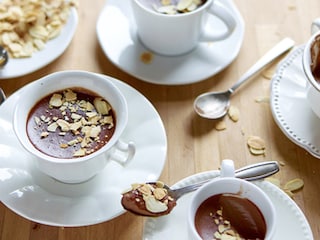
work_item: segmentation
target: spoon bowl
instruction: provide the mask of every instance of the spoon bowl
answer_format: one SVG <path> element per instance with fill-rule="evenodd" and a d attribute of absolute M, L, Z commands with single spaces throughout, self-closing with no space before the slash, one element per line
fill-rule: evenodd
<path fill-rule="evenodd" d="M 230 106 L 230 98 L 231 92 L 229 91 L 223 91 L 225 92 L 206 93 L 199 95 L 196 99 L 194 103 L 194 108 L 195 110 L 201 117 L 206 118 L 214 119 L 219 118 L 225 116 Z"/>
<path fill-rule="evenodd" d="M 202 94 L 195 99 L 194 104 L 194 109 L 196 113 L 200 116 L 204 118 L 213 119 L 218 119 L 225 116 L 230 106 L 230 97 L 233 92 L 251 77 L 259 71 L 278 57 L 289 50 L 294 46 L 294 41 L 289 38 L 285 38 L 270 50 L 239 79 L 234 86 L 223 92 L 214 92 L 206 93 Z"/>

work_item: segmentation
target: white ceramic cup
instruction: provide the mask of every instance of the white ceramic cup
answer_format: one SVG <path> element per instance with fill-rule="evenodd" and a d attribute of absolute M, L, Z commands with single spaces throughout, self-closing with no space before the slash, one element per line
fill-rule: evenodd
<path fill-rule="evenodd" d="M 316 80 L 312 72 L 311 67 L 311 48 L 316 38 L 317 38 L 320 43 L 320 18 L 313 20 L 313 22 L 311 28 L 312 35 L 307 42 L 304 49 L 302 63 L 305 75 L 307 80 L 306 89 L 306 94 L 309 105 L 315 114 L 320 118 L 320 82 Z"/>
<path fill-rule="evenodd" d="M 267 195 L 258 187 L 252 183 L 244 180 L 240 179 L 234 177 L 234 164 L 232 160 L 223 160 L 221 167 L 221 176 L 214 179 L 197 190 L 194 194 L 191 200 L 191 203 L 188 210 L 188 222 L 189 240 L 202 240 L 198 233 L 195 226 L 195 218 L 196 212 L 202 202 L 203 202 L 210 197 L 219 194 L 237 194 L 243 197 L 248 199 L 256 205 L 262 214 L 265 220 L 266 224 L 266 235 L 265 240 L 271 240 L 274 234 L 276 225 L 276 215 L 274 207 L 271 201 Z"/>
<path fill-rule="evenodd" d="M 170 56 L 180 55 L 188 52 L 195 48 L 199 42 L 208 42 L 224 40 L 231 35 L 237 24 L 235 19 L 227 8 L 226 8 L 220 3 L 213 0 L 207 0 L 204 4 L 193 11 L 186 13 L 171 15 L 156 12 L 152 7 L 153 0 L 131 0 L 134 18 L 136 23 L 138 36 L 145 47 L 158 54 Z M 226 27 L 225 31 L 217 32 L 212 20 L 209 15 L 213 15 L 217 17 L 223 22 Z"/>
<path fill-rule="evenodd" d="M 97 74 L 83 71 L 63 71 L 48 75 L 34 82 L 25 88 L 21 93 L 14 112 L 13 126 L 16 134 L 19 140 L 25 149 L 33 155 L 35 163 L 39 170 L 61 182 L 70 183 L 79 183 L 87 180 L 93 177 L 105 167 L 109 160 L 114 160 L 123 165 L 127 164 L 133 157 L 135 153 L 135 145 L 131 142 L 127 143 L 123 142 L 120 138 L 127 124 L 128 118 L 128 112 L 126 100 L 120 91 L 111 81 L 108 77 L 103 77 Z M 26 127 L 28 116 L 30 111 L 37 102 L 44 97 L 61 90 L 78 87 L 90 90 L 103 98 L 109 102 L 116 115 L 115 131 L 109 142 L 106 143 L 103 147 L 91 154 L 77 158 L 67 159 L 55 158 L 44 153 L 35 148 L 28 138 Z"/>

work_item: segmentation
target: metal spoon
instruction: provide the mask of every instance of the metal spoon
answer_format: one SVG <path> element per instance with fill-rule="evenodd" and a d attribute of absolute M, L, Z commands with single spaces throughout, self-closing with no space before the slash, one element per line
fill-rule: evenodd
<path fill-rule="evenodd" d="M 262 179 L 271 176 L 279 171 L 279 164 L 275 161 L 267 161 L 269 162 L 264 162 L 250 165 L 246 166 L 235 171 L 235 177 L 243 179 L 250 181 Z M 167 191 L 169 196 L 176 201 L 178 199 L 185 194 L 194 191 L 212 179 L 207 179 L 207 180 L 180 188 L 173 189 L 166 185 L 164 187 Z M 138 205 L 134 205 L 130 204 L 126 201 L 125 202 L 123 197 L 121 202 L 124 208 L 129 211 L 138 215 L 149 216 L 160 216 L 164 215 L 169 214 L 172 209 L 161 213 L 154 213 L 146 211 L 142 213 Z M 156 185 L 156 182 L 150 182 L 147 184 Z M 132 199 L 135 201 L 135 198 Z"/>
<path fill-rule="evenodd" d="M 0 45 L 0 69 L 4 67 L 7 63 L 9 59 L 8 53 L 5 48 Z"/>
<path fill-rule="evenodd" d="M 3 92 L 2 88 L 0 88 L 0 105 L 5 101 L 6 97 L 4 91 Z"/>
<path fill-rule="evenodd" d="M 294 45 L 294 41 L 289 38 L 285 38 L 274 47 L 270 50 L 243 75 L 233 86 L 226 91 L 222 92 L 211 92 L 202 94 L 197 97 L 194 102 L 194 110 L 202 117 L 210 119 L 217 119 L 223 117 L 227 112 L 229 108 L 230 104 L 230 96 L 236 89 L 264 67 L 278 57 L 287 51 L 291 49 Z"/>

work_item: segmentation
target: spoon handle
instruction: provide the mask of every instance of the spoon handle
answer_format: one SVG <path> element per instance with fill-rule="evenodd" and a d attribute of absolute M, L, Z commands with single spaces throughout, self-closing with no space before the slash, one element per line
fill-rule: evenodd
<path fill-rule="evenodd" d="M 249 165 L 241 168 L 235 171 L 235 177 L 250 181 L 252 181 L 262 179 L 270 176 L 278 172 L 279 170 L 279 166 L 277 162 L 275 161 L 265 161 L 267 162 L 258 163 Z M 182 188 L 172 189 L 170 195 L 177 199 L 183 195 L 190 192 L 194 191 L 203 185 L 213 179 L 211 178 L 194 184 L 183 187 Z"/>
<path fill-rule="evenodd" d="M 243 83 L 251 77 L 258 72 L 264 67 L 270 63 L 275 59 L 284 53 L 289 50 L 294 46 L 294 42 L 293 40 L 289 38 L 285 38 L 270 50 L 262 57 L 248 70 L 241 77 L 229 90 L 230 93 L 232 93 Z"/>
<path fill-rule="evenodd" d="M 235 177 L 243 179 L 250 181 L 258 180 L 272 175 L 278 172 L 279 170 L 279 166 L 277 162 L 275 161 L 267 161 L 269 162 L 264 162 L 260 163 L 252 164 L 239 169 L 235 171 Z"/>

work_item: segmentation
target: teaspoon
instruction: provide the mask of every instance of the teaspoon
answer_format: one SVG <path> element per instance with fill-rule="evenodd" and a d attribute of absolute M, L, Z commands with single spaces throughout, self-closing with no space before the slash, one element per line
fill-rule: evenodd
<path fill-rule="evenodd" d="M 2 88 L 0 88 L 0 106 L 6 99 L 6 97 L 4 91 L 3 92 Z"/>
<path fill-rule="evenodd" d="M 166 190 L 167 194 L 164 198 L 169 200 L 167 205 L 168 207 L 165 211 L 159 212 L 151 212 L 146 209 L 146 202 L 145 198 L 139 195 L 140 193 L 136 189 L 132 189 L 124 193 L 123 194 L 121 201 L 122 206 L 127 210 L 135 214 L 143 216 L 149 216 L 156 217 L 165 215 L 169 214 L 176 204 L 176 200 L 177 200 L 182 196 L 187 193 L 194 191 L 212 179 L 207 179 L 207 180 L 179 188 L 173 189 L 166 185 L 160 182 L 152 182 L 147 183 L 148 185 L 153 186 L 159 186 L 159 183 L 161 183 L 160 187 Z M 279 164 L 275 161 L 268 161 L 265 162 L 249 165 L 239 169 L 235 171 L 235 177 L 250 181 L 259 180 L 271 176 L 279 171 Z M 139 201 L 136 200 L 139 199 Z"/>
<path fill-rule="evenodd" d="M 294 41 L 289 38 L 285 38 L 270 50 L 261 58 L 230 88 L 226 91 L 222 92 L 211 92 L 202 94 L 197 97 L 194 102 L 194 109 L 198 115 L 205 118 L 212 119 L 217 119 L 223 117 L 227 112 L 229 108 L 230 104 L 230 97 L 233 92 L 251 77 L 259 71 L 268 64 L 287 51 L 291 49 L 294 45 Z"/>
<path fill-rule="evenodd" d="M 0 45 L 0 69 L 4 67 L 7 63 L 9 59 L 8 53 L 5 48 Z"/>

